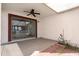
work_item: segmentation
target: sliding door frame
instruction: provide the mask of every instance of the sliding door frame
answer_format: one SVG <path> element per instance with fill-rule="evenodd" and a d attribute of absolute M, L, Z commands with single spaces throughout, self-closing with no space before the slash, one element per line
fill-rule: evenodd
<path fill-rule="evenodd" d="M 35 21 L 36 31 L 36 35 L 35 36 L 37 39 L 37 20 L 35 19 L 30 18 L 22 16 L 12 14 L 8 14 L 8 42 L 12 41 L 12 29 L 11 31 L 12 25 L 12 17 L 17 17 L 27 19 Z"/>

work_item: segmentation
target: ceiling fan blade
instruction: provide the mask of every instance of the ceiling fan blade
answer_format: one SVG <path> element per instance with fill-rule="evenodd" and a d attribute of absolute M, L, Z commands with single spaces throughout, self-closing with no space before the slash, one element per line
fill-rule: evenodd
<path fill-rule="evenodd" d="M 31 12 L 25 11 L 23 11 L 29 13 Z"/>
<path fill-rule="evenodd" d="M 35 14 L 31 14 L 35 17 L 36 17 Z"/>
<path fill-rule="evenodd" d="M 27 16 L 31 15 L 32 14 L 27 14 Z"/>
<path fill-rule="evenodd" d="M 33 13 L 36 14 L 40 15 L 40 13 Z"/>

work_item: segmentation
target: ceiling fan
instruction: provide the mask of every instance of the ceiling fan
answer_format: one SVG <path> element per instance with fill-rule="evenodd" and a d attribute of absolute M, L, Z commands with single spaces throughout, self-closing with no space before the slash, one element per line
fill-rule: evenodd
<path fill-rule="evenodd" d="M 27 16 L 32 15 L 35 17 L 37 16 L 35 15 L 40 15 L 40 13 L 36 13 L 34 9 L 31 9 L 30 13 L 29 11 L 23 11 L 29 13 L 28 15 L 27 13 Z"/>

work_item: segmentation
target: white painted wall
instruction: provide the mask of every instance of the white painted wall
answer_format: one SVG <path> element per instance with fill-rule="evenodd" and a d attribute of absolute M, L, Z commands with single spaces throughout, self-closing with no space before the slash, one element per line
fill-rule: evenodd
<path fill-rule="evenodd" d="M 1 43 L 1 16 L 0 18 L 0 45 Z M 1 2 L 0 4 L 0 17 L 1 15 Z M 1 53 L 1 49 L 0 51 Z M 1 48 L 1 47 L 0 46 L 0 48 Z"/>
<path fill-rule="evenodd" d="M 69 40 L 68 41 L 72 43 L 70 44 L 77 44 L 79 47 L 79 8 L 77 8 L 63 13 L 53 15 L 45 18 L 41 19 L 40 24 L 41 27 L 39 28 L 41 29 L 40 34 L 39 36 L 42 37 L 51 39 L 56 40 L 58 39 L 59 35 L 59 34 L 63 32 L 63 28 L 64 30 L 64 36 L 65 40 Z"/>

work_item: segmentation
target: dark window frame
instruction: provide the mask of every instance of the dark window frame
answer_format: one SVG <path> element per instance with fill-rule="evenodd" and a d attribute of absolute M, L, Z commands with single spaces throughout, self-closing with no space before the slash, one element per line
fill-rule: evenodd
<path fill-rule="evenodd" d="M 11 17 L 17 17 L 27 19 L 32 20 L 36 22 L 36 39 L 37 37 L 37 20 L 35 19 L 30 18 L 22 16 L 12 14 L 8 14 L 8 42 L 12 41 L 12 33 L 11 29 L 12 25 L 12 21 Z"/>

